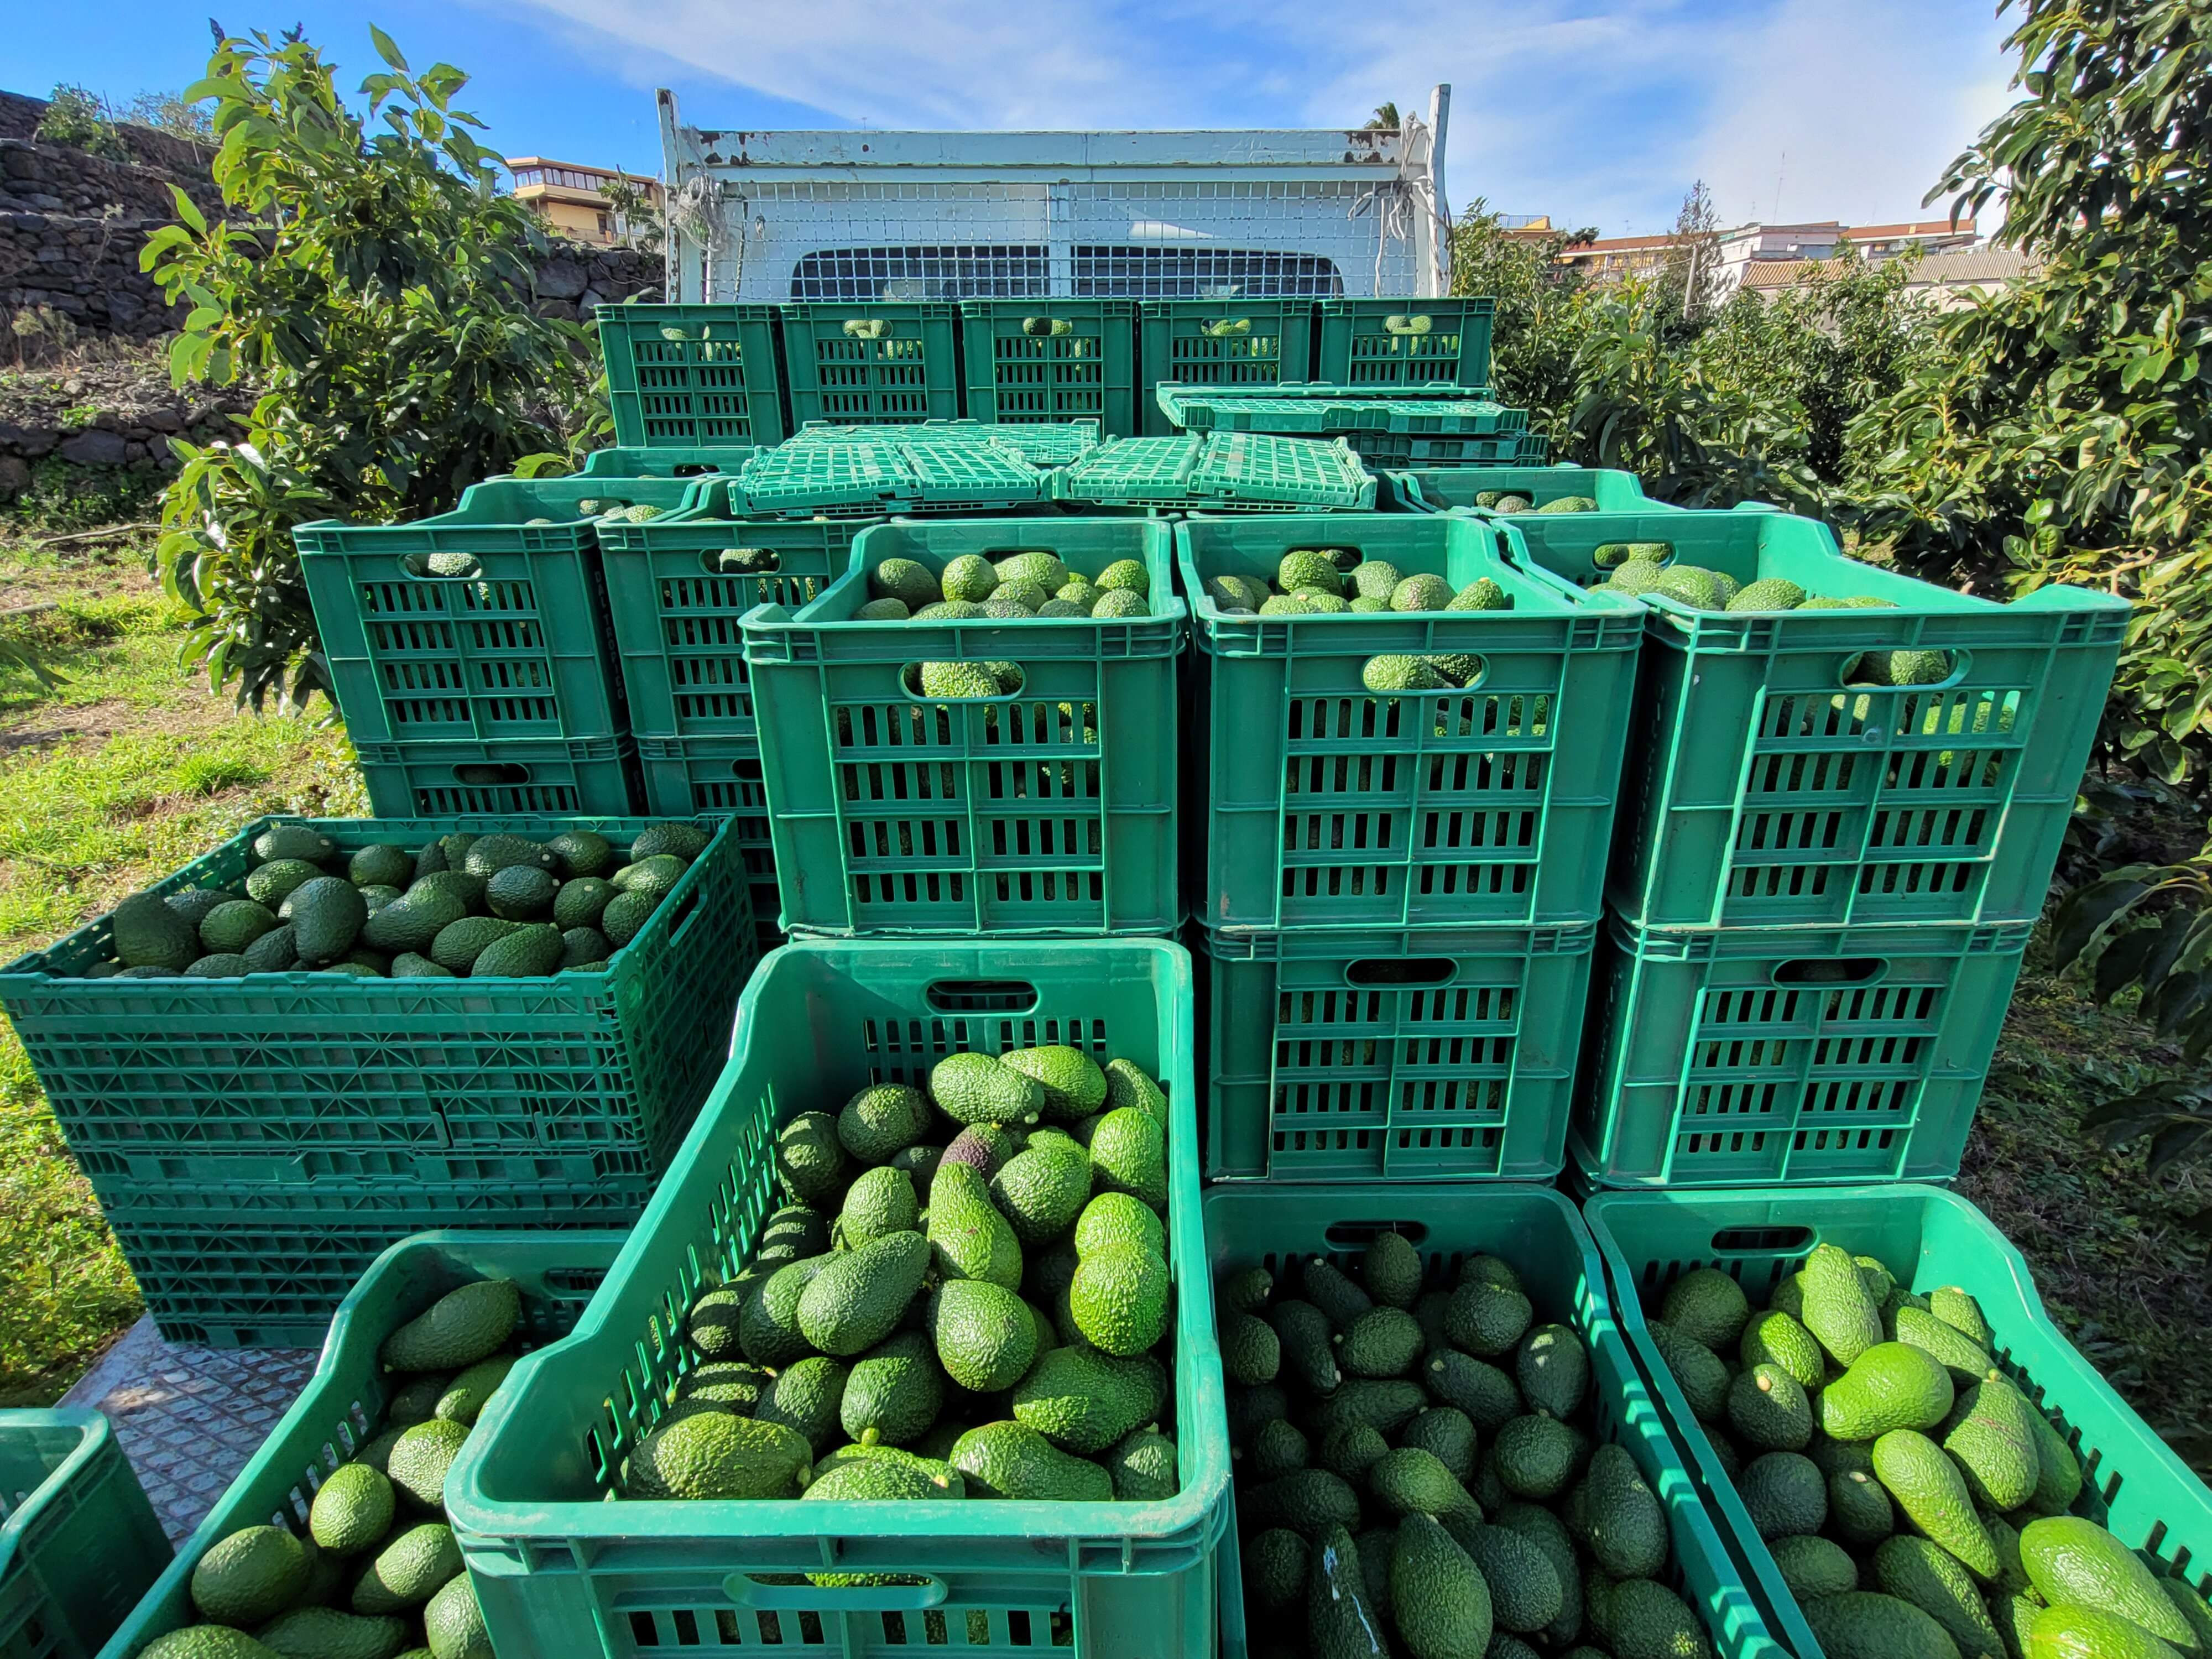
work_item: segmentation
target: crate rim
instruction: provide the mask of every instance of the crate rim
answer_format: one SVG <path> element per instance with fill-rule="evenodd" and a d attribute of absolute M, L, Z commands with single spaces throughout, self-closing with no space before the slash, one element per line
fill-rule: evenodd
<path fill-rule="evenodd" d="M 0 966 L 0 1000 L 10 993 L 63 984 L 89 988 L 99 995 L 144 995 L 152 987 L 181 987 L 197 994 L 210 988 L 251 984 L 258 990 L 284 988 L 350 995 L 387 994 L 394 985 L 403 985 L 410 994 L 462 995 L 470 986 L 555 986 L 560 975 L 424 977 L 401 981 L 386 976 L 329 975 L 313 971 L 248 975 L 232 979 L 196 979 L 179 973 L 166 979 L 91 978 L 52 971 L 43 963 L 57 950 L 92 934 L 113 917 L 110 908 L 46 945 Z M 678 819 L 636 815 L 467 815 L 449 819 L 324 818 L 270 813 L 254 819 L 203 854 L 139 890 L 162 896 L 195 884 L 181 879 L 222 848 L 279 825 L 387 825 L 398 831 L 427 830 L 435 834 L 493 833 L 518 827 L 633 825 L 641 830 L 654 823 L 688 822 L 711 831 L 709 842 L 653 913 L 656 918 L 672 913 L 672 901 L 696 891 L 710 851 L 734 829 L 732 814 L 697 814 Z M 623 958 L 646 936 L 644 931 L 615 952 L 601 975 L 574 976 L 587 981 L 587 989 L 611 986 L 631 964 Z"/>
<path fill-rule="evenodd" d="M 115 1439 L 113 1429 L 105 1415 L 94 1408 L 60 1407 L 9 1408 L 0 1412 L 0 1428 L 76 1430 L 79 1442 L 23 1502 L 0 1522 L 0 1580 L 11 1570 L 31 1528 L 48 1504 L 59 1500 L 63 1489 L 84 1473 Z"/>
<path fill-rule="evenodd" d="M 988 1516 L 1006 1517 L 1003 1524 L 979 1524 L 967 1504 L 885 1504 L 884 1525 L 869 1537 L 916 1541 L 977 1536 L 1040 1540 L 1119 1539 L 1127 1546 L 1200 1547 L 1225 1522 L 1230 1472 L 1226 1443 L 1182 1425 L 1176 1443 L 1181 1486 L 1174 1498 L 1154 1503 L 990 1500 Z M 599 1529 L 585 1520 L 609 1509 L 605 1499 L 496 1503 L 483 1492 L 480 1474 L 483 1449 L 518 1407 L 532 1375 L 560 1346 L 607 1329 L 615 1310 L 605 1286 L 622 1280 L 675 1198 L 675 1188 L 664 1177 L 653 1202 L 633 1229 L 602 1286 L 568 1336 L 523 1357 L 510 1375 L 522 1382 L 493 1397 L 471 1437 L 453 1464 L 446 1500 L 455 1533 L 489 1541 L 568 1547 Z M 826 956 L 858 951 L 891 958 L 953 951 L 1007 969 L 1064 944 L 1153 958 L 1170 993 L 1192 1006 L 1194 979 L 1188 951 L 1165 938 L 915 939 L 799 937 L 763 957 L 740 1000 L 733 1031 L 748 1030 L 769 969 L 787 952 Z M 667 1532 L 719 1540 L 816 1539 L 825 1535 L 825 1511 L 804 1499 L 620 1500 L 619 1509 L 635 1511 L 626 1535 L 646 1538 Z M 1194 1382 L 1203 1421 L 1217 1422 L 1226 1411 L 1209 1277 L 1201 1272 L 1195 1284 L 1178 1285 L 1174 1326 L 1200 1362 Z M 1204 1192 L 1197 1181 L 1196 1101 L 1192 1100 L 1189 1133 L 1170 1139 L 1170 1184 L 1199 1195 L 1169 1218 L 1171 1251 L 1178 1238 L 1205 1261 Z M 1176 1021 L 1176 1068 L 1200 1093 L 1189 1024 Z M 724 1081 L 737 1075 L 735 1036 Z M 713 1102 L 711 1095 L 690 1134 L 696 1137 Z M 1125 1573 L 1149 1570 L 1125 1564 Z"/>

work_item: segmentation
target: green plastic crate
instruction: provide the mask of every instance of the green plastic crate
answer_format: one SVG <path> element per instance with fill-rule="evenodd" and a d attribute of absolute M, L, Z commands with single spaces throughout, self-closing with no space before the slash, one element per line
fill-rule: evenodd
<path fill-rule="evenodd" d="M 2080 1456 L 2087 1478 L 2076 1509 L 2203 1593 L 2212 1587 L 2212 1494 L 2052 1325 L 2020 1252 L 1971 1203 L 1939 1188 L 1909 1184 L 1786 1192 L 1601 1194 L 1584 1210 L 1607 1267 L 1628 1339 L 1691 1469 L 1771 1626 L 1799 1659 L 1824 1656 L 1672 1375 L 1653 1348 L 1640 1303 L 1692 1267 L 1715 1266 L 1739 1279 L 1756 1305 L 1821 1242 L 1881 1260 L 1902 1285 L 1917 1291 L 1956 1285 L 1976 1297 L 1995 1334 L 1995 1356 L 2002 1370 L 2048 1414 Z"/>
<path fill-rule="evenodd" d="M 684 1153 L 573 1335 L 518 1364 L 453 1468 L 447 1505 L 498 1651 L 637 1659 L 700 1639 L 752 1650 L 789 1641 L 794 1619 L 810 1647 L 827 1638 L 847 1659 L 893 1659 L 937 1642 L 992 1658 L 1057 1649 L 1079 1659 L 1147 1654 L 1209 1659 L 1215 1640 L 1217 1562 L 1225 1528 L 1229 1457 L 1200 1194 L 1188 956 L 1163 940 L 1071 942 L 800 942 L 773 954 L 746 989 L 732 1059 Z M 735 1273 L 775 1204 L 771 1136 L 777 1123 L 878 1081 L 920 1082 L 944 1054 L 1054 1042 L 1130 1059 L 1159 1079 L 1170 1101 L 1170 1265 L 1177 1295 L 1172 1433 L 1181 1454 L 1182 1492 L 1162 1504 L 603 1502 L 619 1461 L 656 1419 L 684 1352 L 661 1337 L 704 1283 Z M 843 1589 L 763 1585 L 754 1575 L 823 1571 L 922 1576 L 925 1584 Z"/>
<path fill-rule="evenodd" d="M 1524 432 L 1489 437 L 1420 436 L 1390 431 L 1355 431 L 1347 434 L 1348 441 L 1370 470 L 1399 469 L 1527 467 L 1541 465 L 1548 453 L 1549 439 L 1545 434 Z"/>
<path fill-rule="evenodd" d="M 959 416 L 962 371 L 956 343 L 958 307 L 951 303 L 884 302 L 796 302 L 775 307 L 782 340 L 789 403 L 794 429 L 817 419 L 839 424 L 902 423 Z"/>
<path fill-rule="evenodd" d="M 1206 1171 L 1209 1181 L 1261 1177 L 1272 1182 L 1452 1180 L 1481 1177 L 1549 1181 L 1561 1168 L 1596 928 L 1360 931 L 1328 929 L 1226 935 L 1197 929 L 1209 984 L 1204 1023 L 1210 1082 Z"/>
<path fill-rule="evenodd" d="M 1135 301 L 1122 300 L 1033 299 L 969 301 L 960 305 L 967 411 L 976 421 L 1002 423 L 1058 422 L 1087 418 L 1099 422 L 1105 434 L 1119 438 L 1134 434 Z"/>
<path fill-rule="evenodd" d="M 1506 408 L 1478 390 L 1451 385 L 1410 385 L 1386 387 L 1312 384 L 1287 385 L 1253 392 L 1231 392 L 1218 388 L 1163 382 L 1155 388 L 1155 397 L 1176 428 L 1185 430 L 1237 429 L 1287 435 L 1334 436 L 1360 432 L 1487 435 L 1522 433 L 1527 428 L 1528 410 Z"/>
<path fill-rule="evenodd" d="M 898 453 L 915 482 L 908 511 L 996 511 L 1049 499 L 1048 478 L 1022 455 L 995 445 L 958 441 L 908 441 L 899 446 Z"/>
<path fill-rule="evenodd" d="M 2048 586 L 2007 605 L 1957 593 L 1844 557 L 1825 525 L 1767 509 L 1520 515 L 1504 521 L 1509 556 L 1577 584 L 1598 579 L 1594 549 L 1611 542 L 1667 542 L 1674 561 L 1723 570 L 1741 582 L 1786 577 L 1816 596 L 1886 598 L 1894 607 L 1769 614 L 1701 612 L 1649 595 L 1633 786 L 1635 832 L 1621 836 L 1608 894 L 1620 914 L 1652 927 L 2032 921 L 2041 911 L 2131 612 L 2126 599 L 2073 587 Z M 1850 683 L 1862 652 L 1908 647 L 1945 652 L 1953 672 L 1935 684 L 1863 689 Z"/>
<path fill-rule="evenodd" d="M 757 610 L 744 622 L 785 927 L 834 933 L 1164 933 L 1183 919 L 1176 884 L 1176 678 L 1188 612 L 1174 587 L 1167 529 L 1139 520 L 1052 519 L 896 521 L 862 532 L 846 575 L 804 611 Z M 1020 550 L 1048 550 L 1087 576 L 1121 559 L 1141 560 L 1151 576 L 1151 617 L 876 623 L 852 619 L 867 597 L 868 572 L 889 557 L 913 558 L 934 573 L 963 553 L 998 559 Z M 1026 677 L 1018 693 L 957 704 L 923 700 L 908 689 L 908 665 L 949 659 L 1018 663 Z"/>
<path fill-rule="evenodd" d="M 744 490 L 743 508 L 749 516 L 871 517 L 896 511 L 913 496 L 915 483 L 895 444 L 796 442 L 763 453 L 749 462 L 727 496 L 730 511 L 738 509 L 737 489 Z"/>
<path fill-rule="evenodd" d="M 1134 439 L 1110 444 L 1053 475 L 1053 494 L 1070 509 L 1091 512 L 1112 507 L 1150 513 L 1301 513 L 1327 510 L 1364 510 L 1375 506 L 1376 482 L 1345 441 L 1309 440 L 1233 431 Z"/>
<path fill-rule="evenodd" d="M 688 477 L 737 472 L 758 450 L 752 445 L 700 447 L 608 447 L 589 453 L 578 476 L 589 478 Z"/>
<path fill-rule="evenodd" d="M 316 1183 L 382 1180 L 417 1203 L 480 1183 L 622 1181 L 665 1170 L 720 1062 L 729 1017 L 752 958 L 744 866 L 726 820 L 700 818 L 715 838 L 606 972 L 533 978 L 385 979 L 277 973 L 231 980 L 70 978 L 110 952 L 107 915 L 0 970 L 0 996 L 73 1151 L 111 1177 L 216 1203 L 246 1183 L 260 1183 L 308 1212 Z M 240 880 L 249 866 L 249 842 L 273 823 L 307 822 L 346 850 L 386 840 L 412 847 L 457 829 L 550 836 L 568 829 L 592 830 L 623 845 L 646 819 L 529 818 L 427 821 L 264 819 L 157 884 L 155 892 Z"/>
<path fill-rule="evenodd" d="M 380 818 L 442 818 L 459 817 L 628 817 L 636 811 L 640 797 L 635 746 L 627 736 L 611 736 L 576 739 L 413 740 L 398 743 L 356 743 L 356 757 L 372 812 Z"/>
<path fill-rule="evenodd" d="M 775 333 L 777 308 L 765 305 L 626 304 L 599 307 L 593 319 L 604 353 L 617 442 L 629 447 L 690 448 L 778 442 L 784 434 L 778 393 Z"/>
<path fill-rule="evenodd" d="M 1598 918 L 1642 623 L 1638 607 L 1612 594 L 1575 595 L 1499 562 L 1493 527 L 1473 518 L 1370 514 L 1349 518 L 1310 516 L 1189 518 L 1176 528 L 1178 565 L 1196 613 L 1192 799 L 1206 801 L 1209 817 L 1199 921 L 1223 929 L 1571 924 Z M 1487 574 L 1507 588 L 1510 611 L 1273 617 L 1222 613 L 1204 585 L 1221 574 L 1271 577 L 1291 549 L 1343 548 L 1462 586 Z M 1477 654 L 1485 668 L 1470 688 L 1386 697 L 1365 690 L 1362 671 L 1370 656 L 1400 654 Z"/>
<path fill-rule="evenodd" d="M 749 890 L 756 935 L 763 953 L 784 941 L 778 921 L 781 908 L 763 767 L 757 741 L 748 738 L 640 738 L 647 811 L 655 817 L 730 816 Z"/>
<path fill-rule="evenodd" d="M 293 532 L 338 706 L 356 744 L 586 738 L 621 735 L 625 728 L 618 675 L 615 674 L 593 524 L 576 513 L 579 500 L 605 498 L 675 509 L 693 486 L 690 479 L 569 477 L 553 480 L 495 479 L 471 486 L 454 511 L 407 525 L 357 526 L 319 520 Z M 431 555 L 471 555 L 477 566 L 469 574 L 438 575 L 428 568 Z"/>
<path fill-rule="evenodd" d="M 1479 471 L 1455 468 L 1431 469 L 1418 466 L 1393 471 L 1385 483 L 1389 506 L 1396 509 L 1440 513 L 1456 508 L 1474 508 L 1476 493 L 1493 490 L 1525 495 L 1535 507 L 1567 496 L 1579 495 L 1595 500 L 1601 513 L 1662 513 L 1679 510 L 1645 497 L 1640 480 L 1629 471 L 1559 465 L 1485 468 Z M 1518 524 L 1523 515 L 1504 515 Z"/>
<path fill-rule="evenodd" d="M 1138 431 L 1151 436 L 1172 430 L 1157 399 L 1157 386 L 1162 382 L 1243 389 L 1316 380 L 1313 361 L 1314 300 L 1291 297 L 1231 297 L 1214 299 L 1145 301 L 1139 304 Z"/>
<path fill-rule="evenodd" d="M 1395 1230 L 1417 1245 L 1431 1289 L 1449 1288 L 1466 1257 L 1482 1252 L 1498 1254 L 1517 1267 L 1541 1316 L 1571 1325 L 1590 1348 L 1597 1437 L 1626 1448 L 1667 1513 L 1671 1550 L 1667 1582 L 1702 1617 L 1721 1659 L 1789 1659 L 1772 1637 L 1723 1541 L 1722 1528 L 1705 1504 L 1624 1339 L 1596 1249 L 1573 1205 L 1550 1188 L 1511 1185 L 1408 1186 L 1379 1183 L 1297 1188 L 1213 1188 L 1206 1193 L 1205 1212 L 1207 1260 L 1215 1279 L 1255 1264 L 1269 1268 L 1279 1282 L 1291 1264 L 1322 1255 L 1349 1273 L 1376 1235 Z M 1224 1583 L 1241 1574 L 1241 1554 L 1231 1540 L 1220 1562 Z M 1242 1659 L 1231 1632 L 1224 1626 L 1222 1659 Z M 1241 1583 L 1234 1598 L 1224 1591 L 1224 1607 L 1242 1609 Z"/>
<path fill-rule="evenodd" d="M 1102 441 L 1099 420 L 1092 418 L 1051 423 L 987 423 L 972 419 L 936 420 L 921 423 L 854 427 L 813 421 L 792 438 L 793 443 L 864 442 L 894 446 L 901 443 L 957 441 L 982 444 L 1018 454 L 1038 466 L 1061 465 L 1096 449 Z"/>
<path fill-rule="evenodd" d="M 667 811 L 668 793 L 654 787 L 654 758 L 644 751 L 647 739 L 755 738 L 756 726 L 738 619 L 757 605 L 775 603 L 797 608 L 817 598 L 848 565 L 852 538 L 871 519 L 750 519 L 742 480 L 723 477 L 704 483 L 684 510 L 647 523 L 605 526 L 599 534 L 614 635 L 633 732 L 640 738 L 648 811 Z M 773 556 L 773 568 L 756 574 L 732 574 L 720 568 L 719 555 L 729 549 L 758 549 Z"/>
<path fill-rule="evenodd" d="M 105 1416 L 90 1410 L 0 1410 L 0 1655 L 8 1659 L 92 1659 L 169 1562 L 170 1544 Z"/>
<path fill-rule="evenodd" d="M 98 1659 L 131 1659 L 160 1638 L 197 1620 L 188 1594 L 191 1574 L 210 1547 L 248 1526 L 275 1524 L 304 1534 L 309 1506 L 324 1480 L 380 1431 L 392 1385 L 378 1360 L 382 1343 L 392 1332 L 454 1288 L 487 1278 L 509 1278 L 522 1292 L 521 1347 L 532 1351 L 572 1329 L 623 1245 L 624 1233 L 605 1231 L 556 1234 L 424 1231 L 390 1245 L 355 1276 L 328 1327 L 316 1371 L 252 1460 L 227 1489 L 109 1642 Z"/>
<path fill-rule="evenodd" d="M 1716 1187 L 1949 1179 L 1956 1172 L 2032 928 L 2027 922 L 2000 927 L 1646 930 L 1614 917 L 1599 968 L 1604 1000 L 1591 1014 L 1589 1063 L 1571 1132 L 1577 1164 L 1601 1186 Z"/>
<path fill-rule="evenodd" d="M 1490 297 L 1325 299 L 1318 304 L 1318 348 L 1314 380 L 1347 385 L 1395 386 L 1448 382 L 1468 387 L 1487 386 L 1495 301 Z"/>

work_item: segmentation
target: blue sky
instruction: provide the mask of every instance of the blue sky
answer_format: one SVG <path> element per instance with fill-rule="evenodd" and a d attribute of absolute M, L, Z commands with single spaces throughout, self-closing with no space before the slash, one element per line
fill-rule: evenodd
<path fill-rule="evenodd" d="M 1613 234 L 1664 228 L 1692 179 L 1711 182 L 1724 221 L 1837 217 L 1863 222 L 1912 216 L 1942 167 L 2007 100 L 2011 67 L 1988 0 L 1398 0 L 1347 27 L 1343 9 L 1310 0 L 1048 0 L 1018 6 L 975 0 L 283 0 L 281 10 L 212 0 L 230 30 L 300 23 L 356 78 L 374 65 L 365 27 L 372 19 L 392 34 L 417 69 L 442 58 L 473 76 L 465 103 L 486 119 L 501 151 L 659 171 L 653 88 L 673 87 L 687 120 L 706 127 L 1042 128 L 1329 126 L 1358 120 L 1385 98 L 1424 111 L 1435 81 L 1454 85 L 1446 185 L 1455 209 L 1480 195 L 1502 212 L 1546 213 Z M 144 89 L 177 89 L 201 72 L 210 38 L 199 10 L 149 0 L 98 0 L 98 31 L 74 8 L 28 4 L 10 21 L 0 87 L 41 94 L 58 81 L 78 82 L 121 101 Z"/>

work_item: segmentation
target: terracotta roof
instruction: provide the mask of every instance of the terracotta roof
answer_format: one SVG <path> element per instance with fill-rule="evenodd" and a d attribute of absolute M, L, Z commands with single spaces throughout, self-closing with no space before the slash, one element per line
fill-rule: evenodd
<path fill-rule="evenodd" d="M 1908 236 L 1925 236 L 1956 234 L 1972 234 L 1976 233 L 1976 222 L 1971 217 L 1961 219 L 1954 228 L 1947 217 L 1936 220 L 1865 226 L 1852 225 L 1845 228 L 1854 242 Z"/>
<path fill-rule="evenodd" d="M 1801 275 L 1817 262 L 1805 259 L 1790 260 L 1752 260 L 1747 265 L 1740 285 L 1749 288 L 1785 287 L 1794 284 Z"/>

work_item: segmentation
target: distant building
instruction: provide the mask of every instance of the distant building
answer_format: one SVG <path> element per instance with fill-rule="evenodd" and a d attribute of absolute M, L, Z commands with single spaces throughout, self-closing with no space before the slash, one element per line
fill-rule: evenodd
<path fill-rule="evenodd" d="M 1959 309 L 2014 278 L 2033 274 L 2036 263 L 2014 248 L 1984 248 L 1930 253 L 1914 263 L 1905 283 L 1905 292 L 1928 299 L 1939 310 Z M 1796 284 L 1814 266 L 1812 260 L 1753 261 L 1745 270 L 1740 286 L 1768 297 Z"/>
<path fill-rule="evenodd" d="M 1963 220 L 1955 227 L 1948 219 L 1856 226 L 1832 221 L 1771 225 L 1755 222 L 1722 230 L 1717 237 L 1718 295 L 1724 296 L 1745 281 L 1751 270 L 1828 259 L 1844 244 L 1863 258 L 1881 261 L 1915 246 L 1929 254 L 1970 251 L 1978 241 L 1973 220 Z M 1678 237 L 1671 233 L 1602 239 L 1575 245 L 1559 255 L 1560 261 L 1601 281 L 1656 275 L 1665 268 L 1678 246 Z"/>
<path fill-rule="evenodd" d="M 657 210 L 662 204 L 662 189 L 659 179 L 612 169 L 589 167 L 537 156 L 506 158 L 506 164 L 513 176 L 515 198 L 546 221 L 549 230 L 574 241 L 607 246 L 628 240 L 633 228 L 627 226 L 604 191 L 607 184 L 620 178 L 641 192 Z"/>

